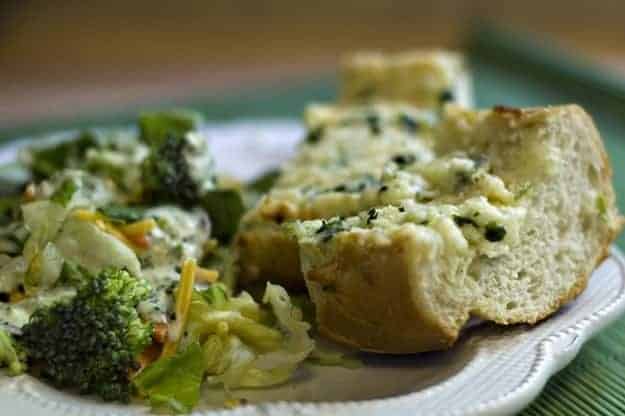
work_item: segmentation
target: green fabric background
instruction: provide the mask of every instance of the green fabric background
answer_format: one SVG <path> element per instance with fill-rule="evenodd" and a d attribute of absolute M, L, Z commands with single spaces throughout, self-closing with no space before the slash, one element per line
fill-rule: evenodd
<path fill-rule="evenodd" d="M 486 107 L 498 104 L 513 106 L 528 106 L 579 103 L 593 116 L 605 142 L 614 168 L 614 181 L 620 210 L 625 213 L 625 80 L 603 72 L 550 46 L 543 40 L 537 40 L 524 35 L 513 34 L 491 27 L 483 26 L 468 38 L 467 49 L 471 62 L 477 106 Z M 571 364 L 553 378 L 538 399 L 524 411 L 523 415 L 625 415 L 625 318 L 622 318 L 589 342 Z M 337 82 L 332 75 L 326 74 L 316 79 L 277 85 L 266 85 L 236 93 L 178 102 L 148 104 L 142 109 L 178 105 L 192 106 L 206 113 L 208 119 L 230 119 L 240 117 L 298 117 L 307 102 L 332 100 Z M 18 129 L 0 130 L 0 143 L 14 138 L 59 129 L 132 121 L 137 108 L 124 108 L 115 113 L 93 117 L 32 124 Z M 625 235 L 618 239 L 618 246 L 625 249 Z"/>

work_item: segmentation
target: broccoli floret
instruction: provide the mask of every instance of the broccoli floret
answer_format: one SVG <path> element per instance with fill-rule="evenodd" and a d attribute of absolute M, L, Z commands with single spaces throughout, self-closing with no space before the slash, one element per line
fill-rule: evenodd
<path fill-rule="evenodd" d="M 193 131 L 197 129 L 199 117 L 196 113 L 176 111 L 168 113 L 156 113 L 143 115 L 139 120 L 141 140 L 150 147 L 148 156 L 143 163 L 142 176 L 144 188 L 144 200 L 155 203 L 173 203 L 189 207 L 197 204 L 204 193 L 214 188 L 215 184 L 215 178 L 212 159 L 205 139 Z"/>
<path fill-rule="evenodd" d="M 153 147 L 148 158 L 144 161 L 143 168 L 144 199 L 155 202 L 176 202 L 186 206 L 194 205 L 198 199 L 199 191 L 199 186 L 190 173 L 190 165 L 185 156 L 186 141 L 183 137 L 169 136 L 161 145 Z"/>
<path fill-rule="evenodd" d="M 145 281 L 136 278 L 125 270 L 108 269 L 95 276 L 86 276 L 75 297 L 69 300 L 36 310 L 27 325 L 23 327 L 19 340 L 29 359 L 41 367 L 41 375 L 61 387 L 77 388 L 81 393 L 88 394 L 94 393 L 106 400 L 129 401 L 131 390 L 129 379 L 131 372 L 137 368 L 137 357 L 152 341 L 152 325 L 141 321 L 136 308 L 138 304 L 149 296 L 151 289 Z"/>

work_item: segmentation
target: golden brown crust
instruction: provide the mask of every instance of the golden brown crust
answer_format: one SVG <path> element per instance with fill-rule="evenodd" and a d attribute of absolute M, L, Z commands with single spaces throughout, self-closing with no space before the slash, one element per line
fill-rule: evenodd
<path fill-rule="evenodd" d="M 260 227 L 256 227 L 239 232 L 235 239 L 235 245 L 237 249 L 238 262 L 240 270 L 239 279 L 243 286 L 259 280 L 272 282 L 286 287 L 292 290 L 301 290 L 305 288 L 303 278 L 301 274 L 298 248 L 296 240 L 288 236 L 278 224 L 267 223 Z"/>
<path fill-rule="evenodd" d="M 367 351 L 399 354 L 444 349 L 449 348 L 458 337 L 459 328 L 451 328 L 424 304 L 423 291 L 419 284 L 429 277 L 426 266 L 431 248 L 419 240 L 410 232 L 398 232 L 389 239 L 383 240 L 374 232 L 367 231 L 357 234 L 348 233 L 338 236 L 331 261 L 307 272 L 307 284 L 311 298 L 316 306 L 319 331 L 325 336 L 341 343 Z"/>
<path fill-rule="evenodd" d="M 322 334 L 339 342 L 368 351 L 391 353 L 416 352 L 447 348 L 456 341 L 465 314 L 460 310 L 457 326 L 433 314 L 433 310 L 420 295 L 424 292 L 421 283 L 428 279 L 428 261 L 409 261 L 420 256 L 427 247 L 414 244 L 409 239 L 393 238 L 388 242 L 376 240 L 374 231 L 366 231 L 354 236 L 350 233 L 339 235 L 330 262 L 307 271 L 306 278 L 311 296 L 318 309 L 319 328 Z M 481 121 L 505 129 L 505 135 L 521 128 L 559 129 L 578 129 L 582 139 L 591 141 L 591 147 L 598 152 L 600 168 L 599 191 L 607 198 L 610 209 L 614 209 L 614 198 L 611 182 L 611 167 L 599 135 L 590 117 L 578 106 L 527 109 L 500 108 L 481 114 Z M 547 304 L 544 309 L 523 316 L 511 314 L 499 317 L 490 314 L 486 317 L 501 324 L 535 323 L 548 317 L 562 306 L 574 299 L 585 289 L 593 269 L 609 254 L 609 247 L 625 222 L 623 218 L 617 216 L 607 221 L 602 232 L 588 236 L 596 250 L 592 267 L 585 267 L 568 288 Z M 334 286 L 337 293 L 328 293 L 327 287 Z"/>
<path fill-rule="evenodd" d="M 518 122 L 524 119 L 524 115 L 534 120 L 537 115 L 542 118 L 557 114 L 561 116 L 567 112 L 571 119 L 575 119 L 583 125 L 588 134 L 585 139 L 592 141 L 592 146 L 599 154 L 601 161 L 601 192 L 609 198 L 611 205 L 614 205 L 614 192 L 612 186 L 612 168 L 610 162 L 599 133 L 592 119 L 584 109 L 575 104 L 571 104 L 557 107 L 514 109 L 500 106 L 493 108 L 493 113 Z M 625 225 L 625 218 L 618 216 L 613 224 L 608 224 L 605 233 L 598 237 L 601 238 L 600 247 L 597 252 L 594 261 L 589 262 L 593 265 L 589 270 L 578 275 L 570 289 L 554 301 L 551 308 L 543 311 L 538 315 L 527 319 L 495 320 L 496 323 L 505 325 L 522 323 L 534 324 L 549 317 L 563 306 L 572 301 L 584 291 L 593 272 L 609 255 L 610 246 Z"/>

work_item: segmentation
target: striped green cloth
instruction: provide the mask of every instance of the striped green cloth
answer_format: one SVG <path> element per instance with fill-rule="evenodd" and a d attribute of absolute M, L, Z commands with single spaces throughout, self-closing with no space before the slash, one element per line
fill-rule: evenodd
<path fill-rule="evenodd" d="M 467 45 L 473 71 L 476 100 L 479 107 L 487 107 L 499 104 L 514 106 L 532 106 L 552 104 L 579 103 L 591 114 L 596 121 L 612 160 L 619 207 L 625 213 L 625 80 L 602 72 L 587 64 L 568 57 L 556 48 L 545 46 L 546 42 L 483 26 L 469 37 Z M 604 331 L 584 347 L 576 359 L 549 382 L 540 397 L 524 411 L 523 415 L 625 415 L 625 317 Z M 234 94 L 147 107 L 165 107 L 174 104 L 194 107 L 204 112 L 209 119 L 229 119 L 239 117 L 297 117 L 307 102 L 333 99 L 336 81 L 331 75 L 286 85 L 267 85 Z M 0 130 L 0 142 L 16 137 L 58 129 L 99 124 L 128 122 L 134 118 L 135 109 L 126 109 L 122 112 L 96 117 L 35 124 L 18 129 Z M 625 250 L 625 236 L 620 236 L 617 244 Z"/>

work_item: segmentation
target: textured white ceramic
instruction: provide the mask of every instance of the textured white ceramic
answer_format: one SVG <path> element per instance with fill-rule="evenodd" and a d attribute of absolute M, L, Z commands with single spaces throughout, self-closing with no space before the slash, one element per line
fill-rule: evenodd
<path fill-rule="evenodd" d="M 535 326 L 515 326 L 506 328 L 477 323 L 470 326 L 453 349 L 445 352 L 392 357 L 369 354 L 362 356 L 364 367 L 356 369 L 308 366 L 299 370 L 292 382 L 274 389 L 237 391 L 234 396 L 248 399 L 250 404 L 230 411 L 211 409 L 209 402 L 220 402 L 220 394 L 209 390 L 204 392 L 205 399 L 193 415 L 229 415 L 233 416 L 288 415 L 503 415 L 516 413 L 537 396 L 549 378 L 572 360 L 584 343 L 594 334 L 619 316 L 625 309 L 625 261 L 619 250 L 613 249 L 609 258 L 596 270 L 583 294 L 549 319 Z M 244 178 L 249 178 L 279 163 L 294 152 L 301 129 L 295 121 L 252 121 L 210 125 L 207 131 L 220 170 Z M 43 416 L 101 416 L 149 414 L 149 409 L 138 404 L 128 405 L 108 404 L 58 391 L 28 376 L 10 378 L 0 375 L 0 415 Z M 8 146 L 0 155 L 0 161 L 9 161 L 15 157 L 15 146 Z"/>

